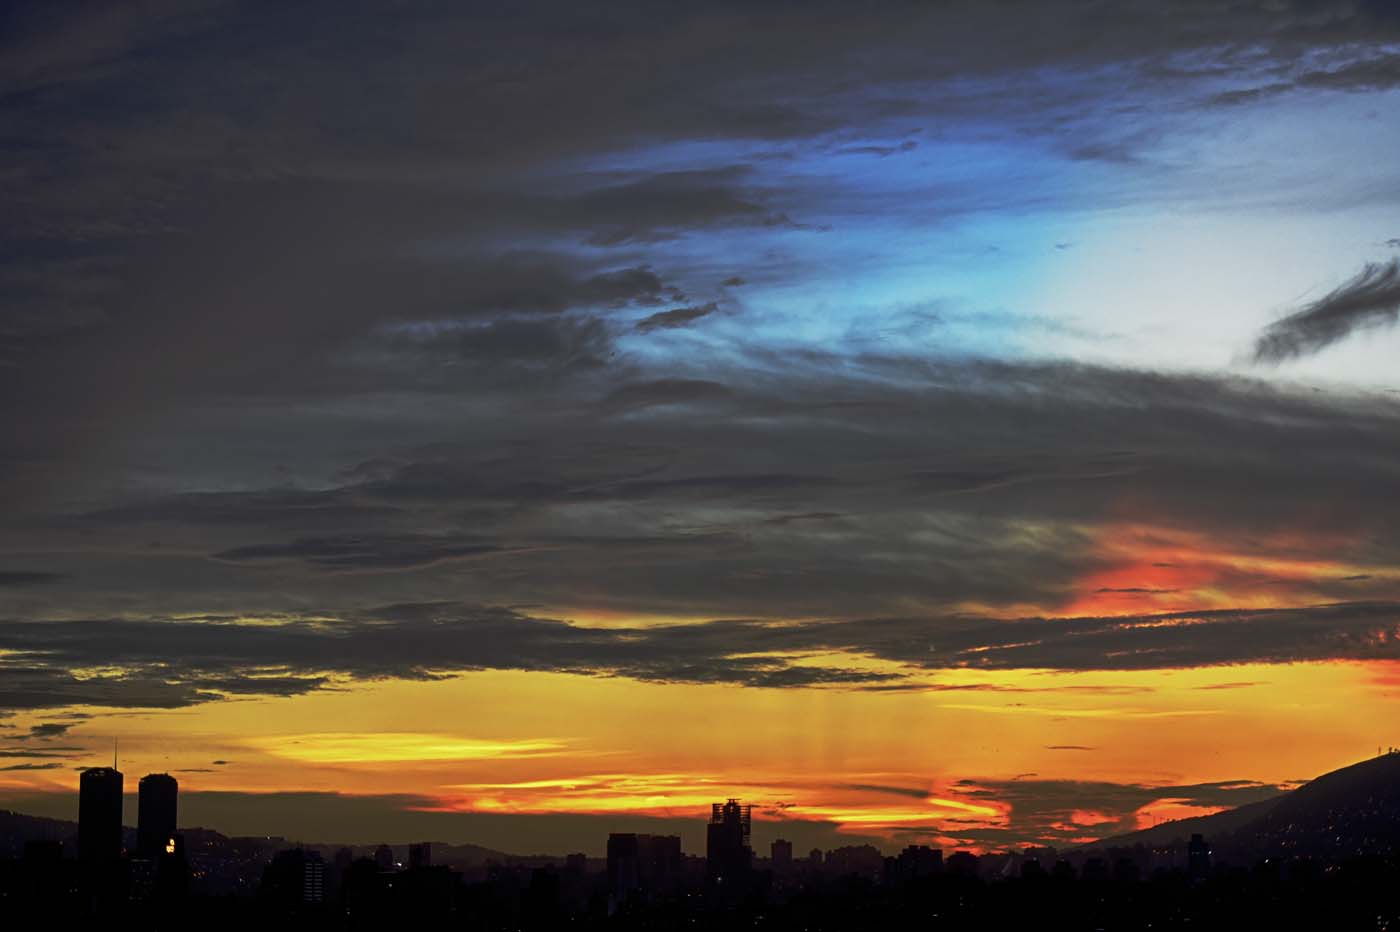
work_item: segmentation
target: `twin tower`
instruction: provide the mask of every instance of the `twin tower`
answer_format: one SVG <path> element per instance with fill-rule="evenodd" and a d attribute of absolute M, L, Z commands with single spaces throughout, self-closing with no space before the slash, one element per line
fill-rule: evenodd
<path fill-rule="evenodd" d="M 114 768 L 98 767 L 83 770 L 80 777 L 79 820 L 79 859 L 90 862 L 115 861 L 121 857 L 123 846 L 122 818 L 123 774 Z M 176 779 L 168 774 L 158 773 L 145 776 L 139 782 L 137 856 L 154 860 L 165 854 L 173 854 L 178 841 L 176 837 L 178 784 Z"/>

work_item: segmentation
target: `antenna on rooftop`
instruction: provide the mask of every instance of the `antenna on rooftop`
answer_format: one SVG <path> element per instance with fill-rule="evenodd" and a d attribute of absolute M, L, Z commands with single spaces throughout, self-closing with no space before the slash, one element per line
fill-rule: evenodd
<path fill-rule="evenodd" d="M 113 759 L 113 768 L 114 770 L 118 768 L 118 738 L 114 736 Z"/>

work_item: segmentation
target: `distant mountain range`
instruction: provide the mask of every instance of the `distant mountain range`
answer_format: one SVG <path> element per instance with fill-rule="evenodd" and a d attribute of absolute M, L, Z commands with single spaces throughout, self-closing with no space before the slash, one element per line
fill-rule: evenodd
<path fill-rule="evenodd" d="M 1249 863 L 1266 858 L 1309 857 L 1331 860 L 1369 854 L 1388 856 L 1400 855 L 1400 753 L 1388 753 L 1326 774 L 1278 796 L 1208 816 L 1167 822 L 1141 831 L 1105 838 L 1084 847 L 1088 850 L 1141 846 L 1154 847 L 1185 844 L 1194 832 L 1205 836 L 1220 859 L 1236 863 Z"/>

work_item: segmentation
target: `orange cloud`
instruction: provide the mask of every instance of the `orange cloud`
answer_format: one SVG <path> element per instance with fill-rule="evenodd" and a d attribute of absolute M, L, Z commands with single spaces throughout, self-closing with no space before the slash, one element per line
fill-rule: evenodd
<path fill-rule="evenodd" d="M 1067 602 L 1056 610 L 1056 614 L 1106 616 L 1222 608 L 1272 608 L 1311 603 L 1323 598 L 1318 587 L 1350 579 L 1394 578 L 1393 571 L 1315 557 L 1317 553 L 1342 552 L 1356 540 L 1321 541 L 1304 535 L 1280 534 L 1235 544 L 1204 533 L 1142 524 L 1110 524 L 1097 531 L 1096 552 L 1105 568 L 1076 579 Z"/>

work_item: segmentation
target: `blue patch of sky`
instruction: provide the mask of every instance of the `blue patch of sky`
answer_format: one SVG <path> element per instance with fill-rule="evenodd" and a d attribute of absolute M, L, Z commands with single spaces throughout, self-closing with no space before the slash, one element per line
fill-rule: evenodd
<path fill-rule="evenodd" d="M 744 182 L 783 223 L 695 230 L 646 248 L 652 266 L 677 271 L 680 287 L 697 302 L 719 300 L 723 310 L 694 324 L 714 335 L 778 345 L 812 345 L 831 351 L 957 354 L 1016 354 L 1023 345 L 1006 333 L 1038 322 L 1019 318 L 1014 300 L 1025 277 L 1033 277 L 1065 247 L 1065 219 L 1103 172 L 1117 169 L 1069 157 L 1034 138 L 920 140 L 917 134 L 905 134 L 806 148 L 781 161 L 754 160 Z M 654 331 L 629 337 L 626 348 L 644 356 L 666 356 L 681 336 Z M 716 289 L 716 283 L 736 274 L 748 283 L 741 289 Z M 678 164 L 674 149 L 659 161 L 673 171 Z"/>

